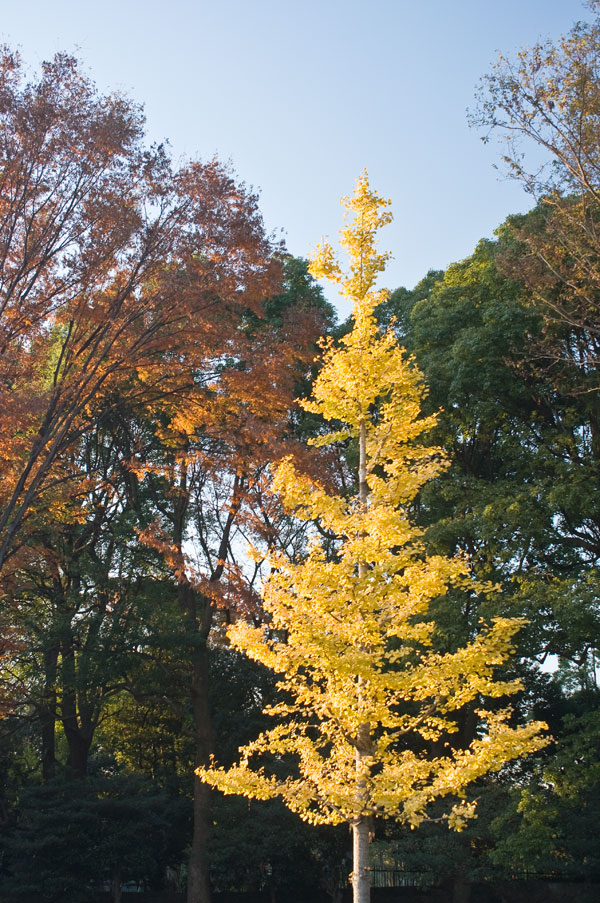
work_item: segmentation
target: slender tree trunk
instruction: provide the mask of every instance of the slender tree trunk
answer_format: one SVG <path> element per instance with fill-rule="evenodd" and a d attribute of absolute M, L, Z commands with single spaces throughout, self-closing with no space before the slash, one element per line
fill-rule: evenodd
<path fill-rule="evenodd" d="M 42 779 L 45 783 L 54 776 L 56 759 L 55 738 L 56 712 L 56 705 L 57 701 L 56 688 L 58 653 L 58 644 L 53 644 L 44 651 L 44 700 L 40 708 L 41 738 L 41 757 Z"/>
<path fill-rule="evenodd" d="M 353 841 L 353 871 L 352 875 L 353 903 L 370 903 L 371 895 L 370 850 L 370 828 L 369 821 L 365 816 L 356 818 L 352 825 Z"/>
<path fill-rule="evenodd" d="M 369 819 L 362 813 L 356 817 L 352 823 L 353 843 L 353 871 L 352 875 L 353 903 L 370 903 L 371 893 L 370 850 L 370 828 Z M 357 734 L 356 765 L 357 787 L 357 803 L 364 810 L 368 805 L 368 794 L 364 773 L 364 759 L 368 758 L 371 744 L 370 725 L 366 723 L 360 725 Z M 360 425 L 359 440 L 359 498 L 362 509 L 366 511 L 368 500 L 368 487 L 366 477 L 366 426 L 363 420 Z M 363 561 L 359 565 L 359 578 L 366 576 L 367 565 Z M 360 706 L 361 698 L 362 678 L 358 677 L 358 698 Z"/>
<path fill-rule="evenodd" d="M 187 896 L 187 903 L 210 903 L 211 898 L 209 878 L 207 847 L 211 827 L 210 810 L 210 788 L 198 778 L 194 776 L 193 829 L 192 841 L 188 865 Z"/>
<path fill-rule="evenodd" d="M 62 665 L 62 688 L 61 721 L 68 748 L 67 768 L 69 776 L 74 779 L 80 779 L 87 775 L 88 758 L 93 736 L 93 729 L 90 718 L 86 714 L 84 705 L 79 705 L 76 683 L 77 673 L 73 635 L 66 633 L 61 643 Z"/>
<path fill-rule="evenodd" d="M 362 509 L 366 510 L 368 502 L 368 491 L 366 461 L 366 425 L 363 419 L 360 424 L 359 433 L 359 467 L 358 471 L 359 485 L 359 499 Z M 363 563 L 358 566 L 366 570 L 366 565 Z"/>
<path fill-rule="evenodd" d="M 190 688 L 194 725 L 195 747 L 195 767 L 209 764 L 212 747 L 212 729 L 208 691 L 209 684 L 208 669 L 208 642 L 212 621 L 212 607 L 210 599 L 195 591 L 187 580 L 181 579 L 178 585 L 178 603 L 183 620 L 191 640 L 191 659 L 192 675 Z M 194 775 L 192 842 L 188 862 L 187 891 L 187 903 L 210 903 L 211 899 L 209 875 L 208 842 L 212 826 L 209 787 Z M 189 495 L 187 468 L 183 465 L 177 486 L 179 492 L 173 520 L 173 543 L 183 560 L 182 552 Z"/>
<path fill-rule="evenodd" d="M 208 669 L 209 655 L 208 640 L 212 626 L 213 604 L 209 597 L 198 592 L 186 580 L 179 582 L 178 593 L 179 607 L 188 630 L 193 638 L 192 659 L 192 680 L 191 693 L 196 744 L 195 766 L 208 765 L 213 748 L 213 737 L 209 698 L 209 678 Z M 211 903 L 209 872 L 208 844 L 212 828 L 211 801 L 211 791 L 208 785 L 194 777 L 193 833 L 188 868 L 187 903 Z M 230 534 L 240 503 L 240 492 L 244 477 L 240 472 L 235 478 L 229 513 L 223 529 L 216 566 L 211 573 L 210 582 L 214 583 L 221 579 L 227 554 Z M 173 530 L 173 543 L 183 560 L 183 542 L 189 497 L 187 470 L 183 467 L 178 485 L 180 499 L 174 511 Z"/>
<path fill-rule="evenodd" d="M 203 612 L 201 616 L 202 629 L 197 635 L 197 644 L 193 651 L 193 674 L 191 691 L 196 745 L 195 752 L 196 766 L 209 764 L 212 747 L 212 727 L 208 691 L 209 684 L 208 669 L 209 652 L 207 642 L 211 613 L 209 599 L 202 599 Z M 208 843 L 212 827 L 211 802 L 210 787 L 194 776 L 193 833 L 188 868 L 187 903 L 210 903 L 211 898 L 209 874 Z M 195 592 L 189 585 L 180 586 L 180 594 L 187 596 L 185 602 L 188 612 L 194 611 L 195 615 L 200 614 L 197 610 L 199 601 Z"/>
<path fill-rule="evenodd" d="M 121 903 L 122 898 L 121 881 L 121 872 L 120 867 L 116 867 L 113 872 L 112 883 L 112 903 Z"/>

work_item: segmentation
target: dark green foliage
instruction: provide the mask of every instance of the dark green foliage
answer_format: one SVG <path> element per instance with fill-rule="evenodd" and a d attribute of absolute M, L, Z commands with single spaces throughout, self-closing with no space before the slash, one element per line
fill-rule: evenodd
<path fill-rule="evenodd" d="M 297 315 L 301 312 L 312 311 L 319 313 L 326 325 L 334 324 L 336 320 L 335 308 L 325 299 L 322 289 L 308 272 L 308 262 L 302 258 L 287 256 L 283 262 L 283 279 L 280 294 L 268 299 L 265 305 L 265 317 L 268 322 L 278 327 L 282 327 L 286 315 Z"/>
<path fill-rule="evenodd" d="M 304 823 L 278 800 L 262 802 L 244 800 L 239 797 L 216 794 L 213 803 L 213 834 L 210 853 L 211 869 L 215 889 L 226 891 L 243 891 L 275 888 L 285 898 L 291 895 L 308 899 L 340 882 L 339 866 L 350 843 L 348 831 L 328 827 L 317 830 Z M 230 763 L 237 759 L 239 747 L 255 737 L 272 721 L 262 714 L 263 707 L 276 699 L 276 680 L 272 671 L 229 648 L 216 648 L 211 659 L 211 691 L 214 715 L 215 743 L 221 762 Z"/>
<path fill-rule="evenodd" d="M 600 849 L 598 843 L 598 814 L 600 810 L 600 699 L 597 692 L 592 697 L 572 699 L 572 708 L 580 712 L 564 715 L 556 732 L 557 741 L 554 747 L 536 763 L 535 767 L 521 786 L 512 790 L 509 805 L 492 821 L 491 828 L 495 841 L 492 859 L 499 869 L 548 874 L 574 880 L 597 880 L 600 876 Z"/>
<path fill-rule="evenodd" d="M 104 772 L 82 781 L 54 780 L 43 785 L 30 785 L 21 795 L 17 812 L 17 826 L 8 843 L 3 866 L 2 891 L 15 897 L 33 895 L 48 901 L 70 900 L 85 903 L 91 892 L 118 879 L 124 883 L 134 881 L 150 888 L 162 887 L 166 866 L 179 862 L 186 841 L 190 807 L 185 800 L 170 798 L 156 789 L 147 778 Z"/>
<path fill-rule="evenodd" d="M 590 399 L 580 402 L 563 394 L 536 365 L 529 352 L 542 330 L 541 318 L 523 284 L 503 276 L 498 264 L 515 240 L 509 224 L 500 230 L 498 242 L 481 242 L 471 258 L 450 267 L 442 279 L 432 273 L 413 293 L 397 292 L 391 298 L 398 308 L 403 340 L 423 371 L 429 387 L 429 409 L 442 411 L 435 437 L 446 448 L 453 466 L 421 495 L 419 517 L 429 529 L 430 541 L 447 550 L 461 547 L 469 557 L 479 576 L 501 584 L 504 600 L 496 599 L 493 606 L 509 605 L 512 614 L 523 612 L 533 622 L 527 641 L 529 656 L 550 653 L 573 657 L 598 634 L 598 614 L 592 588 L 596 578 L 595 563 L 600 551 L 595 535 L 600 524 L 599 465 L 593 441 Z"/>
<path fill-rule="evenodd" d="M 468 558 L 474 576 L 492 583 L 491 592 L 454 593 L 436 607 L 437 641 L 444 650 L 462 644 L 495 614 L 522 615 L 529 621 L 518 637 L 522 660 L 517 672 L 525 684 L 518 710 L 548 720 L 555 744 L 517 772 L 513 770 L 477 788 L 479 817 L 463 834 L 448 840 L 435 825 L 401 841 L 404 857 L 420 869 L 426 859 L 441 874 L 459 881 L 526 871 L 590 877 L 597 868 L 589 826 L 598 816 L 597 776 L 589 742 L 597 721 L 594 654 L 600 642 L 600 610 L 597 591 L 600 556 L 600 478 L 596 423 L 600 400 L 597 393 L 581 392 L 581 372 L 564 356 L 551 368 L 539 354 L 550 333 L 529 286 L 519 279 L 519 254 L 526 253 L 520 236 L 523 228 L 540 228 L 539 210 L 525 217 L 511 218 L 498 232 L 498 240 L 481 242 L 472 256 L 441 273 L 431 273 L 411 292 L 402 289 L 392 294 L 396 329 L 422 369 L 429 388 L 428 410 L 441 411 L 435 438 L 447 451 L 451 466 L 445 474 L 423 490 L 415 514 L 427 529 L 428 543 L 444 552 L 460 549 Z M 589 692 L 580 696 L 580 750 L 587 749 L 577 767 L 575 723 L 570 715 L 574 680 Z M 569 342 L 567 325 L 554 323 L 551 332 L 556 348 Z M 563 664 L 553 677 L 539 670 L 550 654 Z M 464 731 L 474 729 L 465 711 Z M 585 377 L 590 386 L 595 377 L 589 370 Z M 565 780 L 548 778 L 561 773 Z"/>
<path fill-rule="evenodd" d="M 214 829 L 211 847 L 211 870 L 215 890 L 238 892 L 263 889 L 273 890 L 284 899 L 293 896 L 300 899 L 311 899 L 320 892 L 331 892 L 340 883 L 344 883 L 349 867 L 344 870 L 345 856 L 351 847 L 351 839 L 347 831 L 328 827 L 316 830 L 288 811 L 279 801 L 251 802 L 238 797 L 220 797 L 214 804 Z"/>

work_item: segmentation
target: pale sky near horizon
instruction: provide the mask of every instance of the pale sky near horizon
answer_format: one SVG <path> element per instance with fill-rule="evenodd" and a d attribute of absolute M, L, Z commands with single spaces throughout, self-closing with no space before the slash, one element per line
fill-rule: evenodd
<path fill-rule="evenodd" d="M 494 144 L 484 145 L 466 122 L 466 108 L 473 107 L 476 84 L 500 53 L 507 55 L 542 38 L 556 38 L 589 14 L 581 0 L 410 0 L 184 0 L 87 0 L 32 0 L 22 4 L 0 0 L 0 41 L 21 50 L 24 60 L 34 68 L 61 49 L 77 54 L 102 91 L 121 90 L 145 106 L 150 141 L 169 140 L 174 158 L 230 159 L 240 178 L 260 191 L 260 204 L 268 231 L 283 229 L 289 251 L 305 257 L 324 234 L 335 240 L 343 218 L 338 198 L 351 192 L 362 169 L 367 168 L 373 188 L 392 199 L 395 221 L 381 234 L 381 245 L 394 254 L 381 283 L 387 287 L 412 286 L 432 268 L 441 268 L 470 254 L 481 237 L 489 237 L 508 214 L 524 211 L 531 203 L 521 189 L 493 168 L 501 153 Z M 328 298 L 337 303 L 335 290 L 327 289 Z"/>

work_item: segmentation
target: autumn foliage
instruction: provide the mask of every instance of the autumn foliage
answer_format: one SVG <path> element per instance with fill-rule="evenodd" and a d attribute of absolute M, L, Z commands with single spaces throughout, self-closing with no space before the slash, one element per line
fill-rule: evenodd
<path fill-rule="evenodd" d="M 392 295 L 376 288 L 390 254 L 378 250 L 378 231 L 391 220 L 390 202 L 372 192 L 365 172 L 345 204 L 347 269 L 325 239 L 308 265 L 265 234 L 255 195 L 219 160 L 174 165 L 165 147 L 145 144 L 143 111 L 124 96 L 100 94 L 75 58 L 60 53 L 33 76 L 10 49 L 0 50 L 0 881 L 0 894 L 81 900 L 110 884 L 115 902 L 128 880 L 154 890 L 186 886 L 188 903 L 210 903 L 212 888 L 239 893 L 258 886 L 277 895 L 340 893 L 347 874 L 348 825 L 354 841 L 354 899 L 369 900 L 373 831 L 386 862 L 425 881 L 451 882 L 462 900 L 470 882 L 533 868 L 552 876 L 597 877 L 598 565 L 600 558 L 598 358 L 598 58 L 599 20 L 556 45 L 541 45 L 495 67 L 482 96 L 481 125 L 544 145 L 556 162 L 533 176 L 509 139 L 506 162 L 540 201 L 528 215 L 511 219 L 469 258 Z M 353 306 L 352 318 L 338 329 L 315 279 L 330 279 Z"/>
<path fill-rule="evenodd" d="M 360 451 L 355 493 L 337 494 L 299 473 L 290 459 L 278 467 L 274 485 L 289 512 L 320 526 L 302 559 L 290 562 L 280 555 L 271 558 L 272 574 L 264 590 L 264 605 L 270 617 L 268 630 L 239 623 L 229 633 L 235 646 L 281 675 L 282 701 L 267 710 L 278 723 L 240 751 L 240 763 L 228 769 L 201 768 L 200 777 L 226 792 L 261 798 L 281 795 L 287 806 L 312 823 L 350 823 L 355 835 L 354 900 L 368 899 L 368 820 L 375 815 L 393 816 L 418 826 L 436 797 L 450 797 L 448 822 L 458 829 L 473 812 L 460 801 L 470 783 L 507 762 L 544 746 L 541 722 L 512 726 L 509 711 L 489 702 L 518 692 L 521 682 L 495 676 L 512 652 L 512 640 L 522 621 L 498 617 L 469 644 L 452 652 L 435 650 L 435 626 L 429 605 L 455 584 L 470 592 L 465 560 L 427 554 L 421 530 L 413 525 L 409 507 L 420 489 L 444 467 L 439 449 L 428 444 L 425 437 L 437 418 L 419 416 L 424 390 L 420 374 L 390 332 L 381 334 L 372 311 L 385 295 L 371 289 L 386 258 L 375 249 L 375 233 L 389 218 L 386 202 L 373 193 L 364 174 L 346 208 L 355 216 L 341 237 L 351 259 L 348 275 L 342 273 L 327 243 L 319 248 L 312 265 L 312 274 L 333 276 L 354 303 L 352 331 L 336 346 L 329 344 L 311 399 L 300 403 L 333 427 L 315 441 L 317 445 L 355 441 Z M 465 707 L 475 704 L 479 721 L 477 736 L 465 746 L 454 742 Z M 261 763 L 289 755 L 296 765 L 286 778 Z M 324 535 L 337 538 L 334 555 L 326 554 Z"/>
<path fill-rule="evenodd" d="M 125 392 L 130 405 L 139 409 L 169 400 L 169 411 L 223 407 L 218 384 L 243 380 L 239 373 L 230 372 L 219 380 L 223 355 L 238 356 L 249 343 L 239 325 L 248 312 L 260 316 L 264 299 L 275 291 L 281 270 L 263 230 L 255 199 L 219 162 L 191 163 L 174 172 L 162 147 L 144 147 L 142 111 L 121 96 L 101 96 L 73 59 L 63 54 L 44 66 L 40 81 L 27 83 L 19 57 L 5 50 L 1 56 L 0 141 L 0 252 L 3 258 L 0 291 L 0 379 L 4 388 L 0 427 L 0 444 L 4 461 L 0 503 L 0 564 L 18 548 L 16 537 L 26 521 L 34 522 L 36 507 L 70 477 L 64 454 L 112 405 L 116 397 Z M 253 399 L 263 407 L 270 403 L 255 375 Z M 207 419 L 205 413 L 193 414 L 197 424 Z"/>

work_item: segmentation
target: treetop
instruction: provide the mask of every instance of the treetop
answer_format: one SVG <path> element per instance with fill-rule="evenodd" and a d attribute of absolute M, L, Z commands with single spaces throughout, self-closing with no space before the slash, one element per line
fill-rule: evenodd
<path fill-rule="evenodd" d="M 392 254 L 388 251 L 378 253 L 375 236 L 378 230 L 392 221 L 394 215 L 387 209 L 391 204 L 391 200 L 380 197 L 370 187 L 366 168 L 359 178 L 353 195 L 340 199 L 345 211 L 346 226 L 340 230 L 340 244 L 347 250 L 351 265 L 346 273 L 341 269 L 332 246 L 326 238 L 320 243 L 310 258 L 310 274 L 316 278 L 325 278 L 341 286 L 340 293 L 353 302 L 355 320 L 359 314 L 359 309 L 368 313 L 388 295 L 385 291 L 371 292 L 379 273 L 383 271 Z"/>

